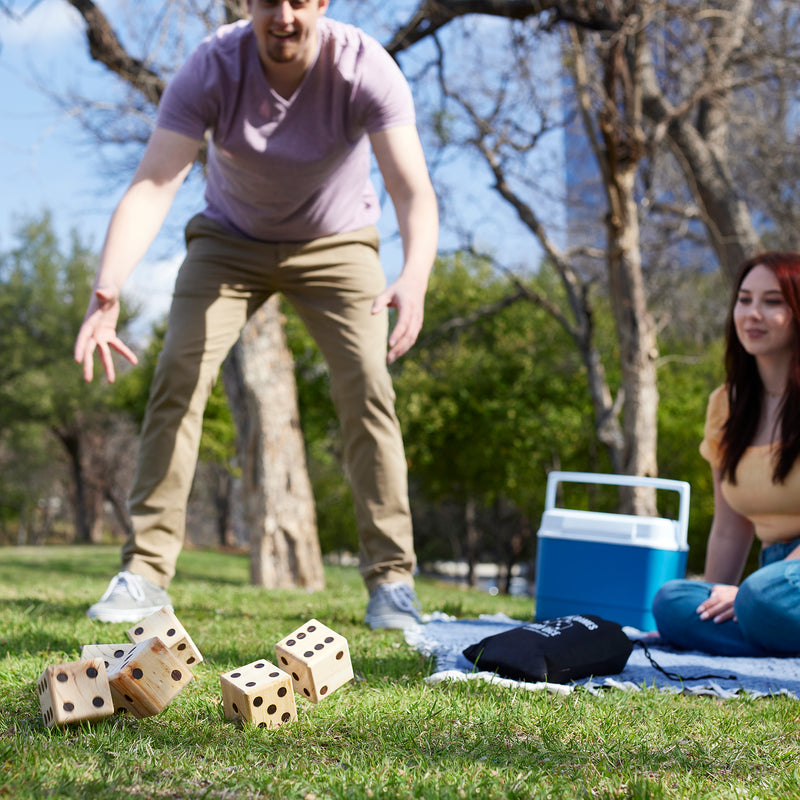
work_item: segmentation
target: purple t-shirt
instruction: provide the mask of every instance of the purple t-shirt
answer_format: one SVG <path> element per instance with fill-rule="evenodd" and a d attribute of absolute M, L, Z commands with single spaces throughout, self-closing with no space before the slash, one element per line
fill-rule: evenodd
<path fill-rule="evenodd" d="M 271 90 L 261 68 L 251 23 L 244 21 L 224 26 L 202 43 L 172 79 L 160 102 L 157 126 L 201 140 L 210 129 L 205 214 L 241 236 L 266 241 L 306 241 L 322 236 L 351 231 L 376 222 L 380 211 L 376 192 L 370 181 L 370 152 L 368 134 L 415 122 L 412 94 L 402 73 L 382 46 L 358 28 L 323 17 L 318 20 L 318 53 L 295 95 L 287 100 Z"/>

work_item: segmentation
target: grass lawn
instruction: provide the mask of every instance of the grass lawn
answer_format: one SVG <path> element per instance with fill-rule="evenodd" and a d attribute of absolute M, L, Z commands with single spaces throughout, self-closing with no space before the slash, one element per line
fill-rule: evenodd
<path fill-rule="evenodd" d="M 628 693 L 612 690 L 598 697 L 579 690 L 566 697 L 468 683 L 430 686 L 423 681 L 435 665 L 405 644 L 401 631 L 370 632 L 362 623 L 367 594 L 355 569 L 329 568 L 324 592 L 266 591 L 249 586 L 247 557 L 213 552 L 184 552 L 171 591 L 177 614 L 204 655 L 194 680 L 161 715 L 141 720 L 120 714 L 97 723 L 47 729 L 42 722 L 34 683 L 48 665 L 78 659 L 82 643 L 126 641 L 127 624 L 103 625 L 87 620 L 84 609 L 99 597 L 118 564 L 116 548 L 0 549 L 0 798 L 298 798 L 609 798 L 800 798 L 800 702 L 785 698 L 728 700 L 668 695 L 651 689 Z M 263 657 L 274 661 L 274 643 L 313 616 L 348 638 L 356 679 L 317 705 L 298 698 L 298 720 L 275 730 L 240 728 L 223 718 L 219 674 Z M 530 599 L 496 597 L 420 579 L 418 590 L 423 606 L 464 617 L 500 611 L 525 619 L 533 615 Z"/>

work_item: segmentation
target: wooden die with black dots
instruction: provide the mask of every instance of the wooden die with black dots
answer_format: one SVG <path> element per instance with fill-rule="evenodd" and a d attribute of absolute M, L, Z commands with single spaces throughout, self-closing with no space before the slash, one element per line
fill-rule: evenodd
<path fill-rule="evenodd" d="M 163 711 L 193 678 L 191 671 L 176 658 L 159 637 L 152 637 L 135 645 L 130 652 L 109 667 L 108 678 L 115 706 L 128 711 L 138 718 L 153 716 Z"/>
<path fill-rule="evenodd" d="M 275 728 L 282 724 L 297 719 L 296 707 L 291 678 L 287 673 L 263 659 L 220 675 L 224 713 L 226 718 L 241 721 L 259 727 Z"/>
<path fill-rule="evenodd" d="M 104 662 L 101 657 L 49 666 L 42 674 L 37 682 L 37 688 L 43 720 L 47 727 L 60 726 L 74 722 L 95 720 L 110 716 L 115 712 Z"/>
<path fill-rule="evenodd" d="M 297 629 L 278 643 L 275 647 L 279 666 L 291 675 L 294 688 L 297 693 L 315 703 L 325 698 L 353 678 L 353 671 L 347 642 L 345 638 L 313 618 Z"/>
<path fill-rule="evenodd" d="M 156 636 L 161 639 L 177 659 L 192 670 L 203 660 L 203 656 L 180 621 L 170 608 L 164 607 L 137 623 L 126 632 L 131 641 L 137 643 Z"/>

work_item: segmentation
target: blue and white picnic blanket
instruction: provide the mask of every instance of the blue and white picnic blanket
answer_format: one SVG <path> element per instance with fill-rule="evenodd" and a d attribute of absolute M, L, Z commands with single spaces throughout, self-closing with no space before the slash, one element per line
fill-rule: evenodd
<path fill-rule="evenodd" d="M 578 685 L 595 694 L 608 687 L 636 691 L 648 686 L 668 691 L 699 695 L 711 695 L 726 699 L 744 694 L 760 697 L 784 694 L 800 700 L 800 658 L 753 658 L 713 656 L 699 652 L 675 650 L 635 630 L 625 629 L 631 639 L 644 641 L 651 657 L 665 672 L 680 675 L 681 679 L 667 677 L 652 664 L 643 647 L 635 646 L 624 670 L 618 675 L 591 678 L 564 685 L 545 683 L 528 683 L 501 678 L 494 673 L 478 671 L 462 652 L 468 645 L 523 624 L 504 615 L 481 616 L 477 619 L 457 619 L 435 612 L 424 622 L 406 630 L 405 635 L 407 643 L 424 654 L 435 658 L 435 672 L 426 679 L 430 684 L 460 680 L 481 680 L 505 686 L 570 694 Z M 691 678 L 711 675 L 716 677 Z"/>

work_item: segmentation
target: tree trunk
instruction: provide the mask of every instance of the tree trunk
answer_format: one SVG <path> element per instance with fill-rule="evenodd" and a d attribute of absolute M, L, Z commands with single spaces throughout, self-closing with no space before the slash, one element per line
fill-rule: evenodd
<path fill-rule="evenodd" d="M 79 543 L 90 543 L 92 539 L 92 521 L 89 511 L 89 493 L 82 458 L 81 438 L 71 431 L 54 428 L 53 432 L 64 447 L 69 460 L 73 476 L 74 494 L 74 511 L 76 538 Z"/>
<path fill-rule="evenodd" d="M 479 555 L 480 533 L 477 523 L 477 516 L 475 500 L 469 497 L 465 502 L 464 509 L 465 539 L 466 544 L 465 548 L 466 552 L 467 568 L 467 585 L 472 588 L 476 587 L 478 582 L 477 567 Z"/>
<path fill-rule="evenodd" d="M 647 307 L 642 274 L 637 205 L 634 194 L 635 166 L 618 173 L 610 191 L 614 195 L 613 206 L 618 213 L 609 214 L 609 285 L 619 344 L 624 402 L 622 412 L 625 435 L 622 474 L 657 477 L 657 419 L 658 397 L 656 365 L 658 350 L 655 323 Z M 620 492 L 622 513 L 656 516 L 656 494 L 646 487 L 634 487 Z"/>
<path fill-rule="evenodd" d="M 300 427 L 292 359 L 287 346 L 277 297 L 273 297 L 251 318 L 223 367 L 223 378 L 237 429 L 237 452 L 242 472 L 245 523 L 250 537 L 252 584 L 271 588 L 301 587 L 312 590 L 324 588 L 324 577 L 311 486 L 307 474 L 304 445 Z"/>
<path fill-rule="evenodd" d="M 658 353 L 656 327 L 648 308 L 643 279 L 639 219 L 635 188 L 638 165 L 645 152 L 639 77 L 645 38 L 640 30 L 629 39 L 620 37 L 608 43 L 603 58 L 602 104 L 593 119 L 588 95 L 589 76 L 582 50 L 582 37 L 573 28 L 572 39 L 575 50 L 575 76 L 581 102 L 581 113 L 601 171 L 608 204 L 607 225 L 607 267 L 610 298 L 620 352 L 623 444 L 622 459 L 617 471 L 625 475 L 657 476 L 657 420 L 658 398 L 656 365 Z M 655 490 L 648 487 L 622 487 L 620 491 L 620 512 L 653 516 L 657 514 Z M 595 125 L 602 138 L 594 135 Z"/>

